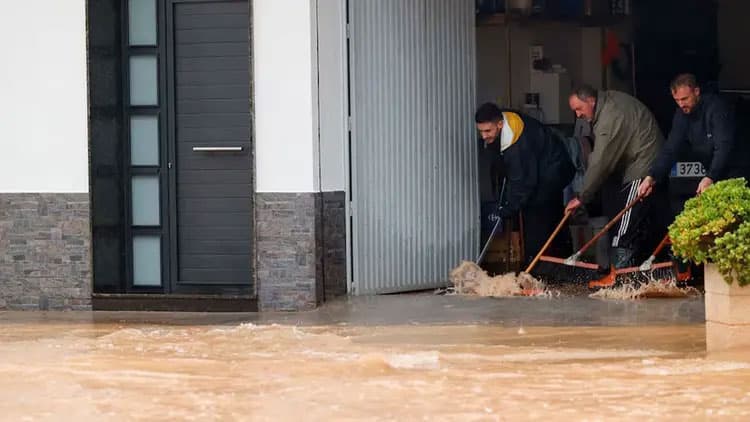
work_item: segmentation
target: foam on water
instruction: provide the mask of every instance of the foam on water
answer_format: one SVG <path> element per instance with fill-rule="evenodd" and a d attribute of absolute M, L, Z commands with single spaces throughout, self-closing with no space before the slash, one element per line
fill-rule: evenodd
<path fill-rule="evenodd" d="M 750 369 L 750 364 L 741 362 L 708 362 L 695 360 L 692 365 L 687 362 L 687 365 L 672 366 L 668 367 L 664 366 L 651 366 L 640 370 L 639 373 L 646 375 L 659 375 L 663 376 L 674 375 L 700 374 L 714 372 L 724 372 Z"/>
<path fill-rule="evenodd" d="M 539 296 L 548 297 L 552 295 L 547 291 L 543 282 L 526 273 L 508 273 L 491 277 L 475 263 L 468 261 L 464 261 L 450 272 L 449 278 L 453 286 L 449 292 L 462 295 L 473 295 L 485 297 Z"/>
<path fill-rule="evenodd" d="M 438 369 L 440 360 L 439 355 L 436 351 L 426 351 L 428 352 L 414 353 L 403 353 L 386 355 L 384 359 L 388 365 L 395 369 Z"/>
<path fill-rule="evenodd" d="M 677 285 L 675 279 L 665 279 L 661 280 L 651 279 L 644 283 L 630 280 L 626 282 L 610 288 L 603 288 L 594 293 L 590 294 L 589 297 L 600 299 L 625 300 L 630 300 L 650 298 L 683 298 L 699 296 L 702 294 L 695 287 L 688 286 L 682 287 Z"/>

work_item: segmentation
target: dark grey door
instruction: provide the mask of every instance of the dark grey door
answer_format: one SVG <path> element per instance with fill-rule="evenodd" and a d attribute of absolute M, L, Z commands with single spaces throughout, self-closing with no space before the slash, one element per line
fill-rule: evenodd
<path fill-rule="evenodd" d="M 252 294 L 252 240 L 253 205 L 250 103 L 249 12 L 247 1 L 187 1 L 171 0 L 168 7 L 167 17 L 172 50 L 169 56 L 168 76 L 172 76 L 170 140 L 173 160 L 172 212 L 172 291 L 176 293 Z"/>

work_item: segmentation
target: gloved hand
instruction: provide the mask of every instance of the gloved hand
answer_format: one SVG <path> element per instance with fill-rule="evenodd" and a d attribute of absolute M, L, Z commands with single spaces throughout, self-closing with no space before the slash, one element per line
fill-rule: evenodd
<path fill-rule="evenodd" d="M 501 208 L 498 208 L 486 216 L 491 227 L 494 227 L 496 223 L 498 225 L 496 232 L 497 233 L 499 233 L 503 231 L 503 220 L 501 216 L 500 211 Z"/>

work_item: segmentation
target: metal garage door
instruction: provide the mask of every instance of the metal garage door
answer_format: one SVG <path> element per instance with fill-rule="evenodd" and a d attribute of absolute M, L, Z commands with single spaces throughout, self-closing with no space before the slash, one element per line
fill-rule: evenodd
<path fill-rule="evenodd" d="M 467 0 L 349 0 L 352 128 L 351 139 L 353 289 L 355 294 L 384 293 L 438 287 L 446 282 L 449 269 L 465 258 L 473 258 L 478 248 L 478 199 L 475 132 L 473 122 L 475 99 L 475 61 L 474 2 Z"/>

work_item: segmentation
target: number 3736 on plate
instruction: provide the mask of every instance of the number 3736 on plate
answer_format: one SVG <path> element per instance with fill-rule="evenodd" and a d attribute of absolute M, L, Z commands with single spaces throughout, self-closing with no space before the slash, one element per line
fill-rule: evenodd
<path fill-rule="evenodd" d="M 670 174 L 670 177 L 702 177 L 706 175 L 706 170 L 702 163 L 698 162 L 677 162 L 673 167 Z"/>

